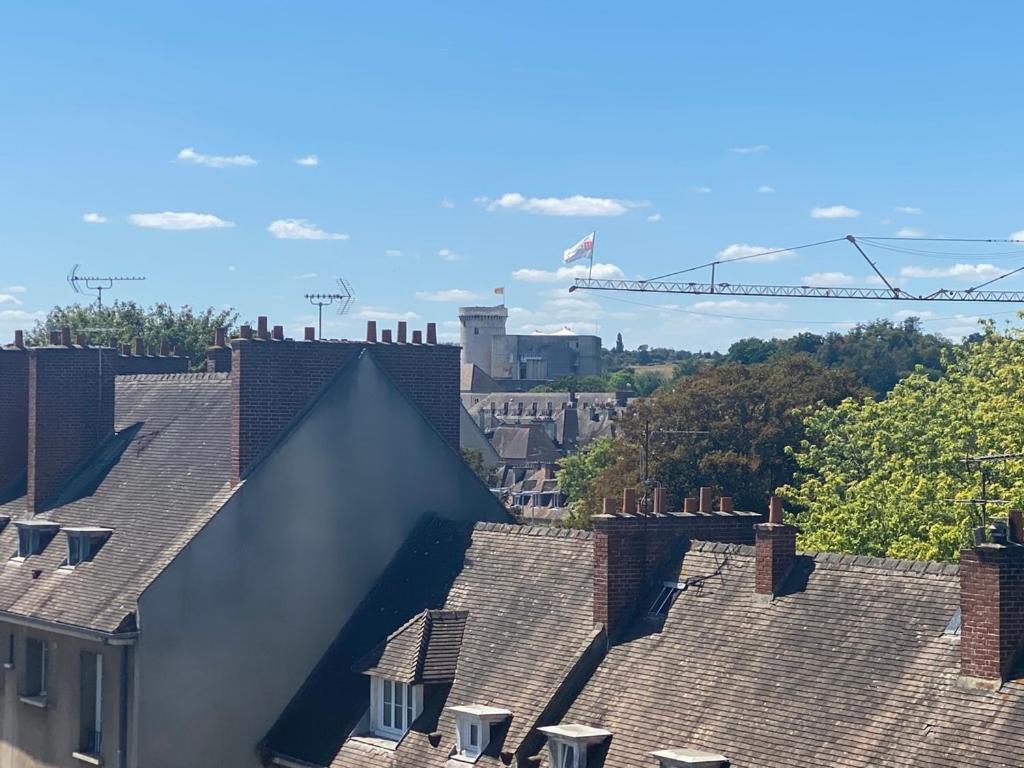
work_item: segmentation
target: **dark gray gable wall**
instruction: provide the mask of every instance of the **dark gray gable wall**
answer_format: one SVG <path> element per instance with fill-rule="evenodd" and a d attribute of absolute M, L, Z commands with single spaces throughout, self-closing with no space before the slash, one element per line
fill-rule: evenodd
<path fill-rule="evenodd" d="M 140 598 L 134 752 L 132 764 L 152 768 L 187 765 L 256 766 L 256 747 L 422 516 L 430 513 L 457 520 L 505 520 L 505 511 L 442 437 L 426 422 L 367 353 L 344 370 L 207 525 L 162 572 Z"/>

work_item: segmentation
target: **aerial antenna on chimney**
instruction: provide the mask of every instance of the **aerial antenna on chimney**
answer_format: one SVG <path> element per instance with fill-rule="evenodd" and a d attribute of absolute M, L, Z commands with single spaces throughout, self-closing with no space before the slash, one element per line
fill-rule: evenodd
<path fill-rule="evenodd" d="M 317 293 L 305 294 L 304 297 L 314 306 L 318 307 L 318 338 L 323 340 L 322 323 L 323 307 L 337 305 L 337 315 L 344 315 L 348 313 L 354 300 L 354 293 L 350 283 L 343 278 L 337 278 L 338 291 L 331 293 Z"/>
<path fill-rule="evenodd" d="M 975 543 L 983 543 L 989 529 L 988 505 L 1007 505 L 1012 502 L 1005 500 L 988 498 L 988 486 L 991 479 L 994 462 L 1004 462 L 1016 459 L 1024 458 L 1024 453 L 1000 453 L 974 456 L 968 455 L 959 460 L 971 470 L 978 470 L 980 477 L 980 488 L 981 492 L 979 498 L 961 499 L 946 499 L 951 502 L 971 505 L 976 512 L 978 526 L 975 530 Z M 1005 536 L 1005 530 L 1000 535 Z"/>
<path fill-rule="evenodd" d="M 102 301 L 103 291 L 112 289 L 115 283 L 131 281 L 142 281 L 147 278 L 140 276 L 85 276 L 78 274 L 80 264 L 75 264 L 67 275 L 67 281 L 76 294 L 96 296 L 96 307 L 102 307 Z"/>

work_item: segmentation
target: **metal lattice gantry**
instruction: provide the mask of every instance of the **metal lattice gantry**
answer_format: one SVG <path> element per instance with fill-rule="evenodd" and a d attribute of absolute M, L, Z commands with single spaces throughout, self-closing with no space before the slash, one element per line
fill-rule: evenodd
<path fill-rule="evenodd" d="M 926 294 L 915 294 L 893 285 L 861 247 L 862 242 L 871 246 L 885 247 L 875 241 L 912 239 L 916 241 L 926 240 L 921 238 L 858 238 L 848 234 L 844 237 L 783 249 L 779 249 L 710 262 L 651 279 L 640 280 L 576 278 L 569 290 L 593 290 L 682 294 L 801 298 L 886 300 L 925 302 L 965 302 L 1024 303 L 1024 291 L 981 290 L 987 286 L 1023 271 L 1024 266 L 1012 269 L 979 285 L 964 289 L 943 288 Z M 757 284 L 745 284 L 716 281 L 716 269 L 728 263 L 840 242 L 844 240 L 850 242 L 870 266 L 879 280 L 886 287 L 857 287 Z M 710 279 L 706 281 L 667 281 L 665 278 L 701 269 L 710 269 Z M 1004 239 L 956 239 L 932 238 L 949 242 L 992 243 L 1024 243 L 1024 241 Z M 1024 249 L 1020 249 L 1020 256 L 1024 259 Z"/>

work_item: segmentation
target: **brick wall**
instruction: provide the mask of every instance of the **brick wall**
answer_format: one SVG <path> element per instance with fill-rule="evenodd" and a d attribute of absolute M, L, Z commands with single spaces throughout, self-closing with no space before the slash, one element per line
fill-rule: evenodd
<path fill-rule="evenodd" d="M 28 424 L 27 447 L 28 504 L 31 511 L 41 511 L 81 462 L 114 430 L 114 397 L 115 353 L 113 349 L 64 346 L 32 348 L 29 352 L 28 381 Z"/>
<path fill-rule="evenodd" d="M 206 369 L 208 373 L 227 372 L 231 372 L 232 349 L 227 346 L 212 346 L 207 348 L 206 357 Z"/>
<path fill-rule="evenodd" d="M 24 349 L 15 347 L 0 348 L 0 493 L 24 474 L 27 464 L 28 415 L 28 354 Z"/>
<path fill-rule="evenodd" d="M 797 530 L 795 526 L 776 523 L 765 523 L 755 526 L 755 592 L 764 595 L 774 595 L 796 560 L 796 546 Z"/>
<path fill-rule="evenodd" d="M 116 356 L 114 363 L 117 374 L 159 374 L 184 373 L 188 371 L 189 359 L 183 356 L 135 355 L 127 355 L 121 354 Z"/>
<path fill-rule="evenodd" d="M 594 623 L 606 625 L 609 633 L 614 633 L 631 614 L 668 554 L 681 540 L 699 540 L 750 545 L 754 540 L 754 525 L 764 519 L 761 514 L 749 512 L 708 512 L 671 514 L 656 516 L 622 515 L 598 515 L 592 519 L 594 538 Z"/>
<path fill-rule="evenodd" d="M 986 544 L 961 551 L 960 566 L 961 600 L 961 674 L 968 677 L 1001 682 L 1005 680 L 1024 643 L 1024 546 Z"/>
<path fill-rule="evenodd" d="M 264 450 L 337 372 L 366 349 L 454 448 L 459 447 L 459 347 L 428 344 L 303 341 L 242 338 L 232 340 L 233 440 L 232 460 L 236 480 L 243 477 Z"/>

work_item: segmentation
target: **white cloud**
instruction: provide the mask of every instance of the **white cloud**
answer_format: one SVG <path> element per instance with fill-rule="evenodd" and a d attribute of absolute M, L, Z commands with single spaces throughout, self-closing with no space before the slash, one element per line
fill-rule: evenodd
<path fill-rule="evenodd" d="M 319 275 L 315 272 L 307 272 L 305 273 L 293 275 L 293 279 L 298 280 L 303 280 L 316 278 Z"/>
<path fill-rule="evenodd" d="M 460 261 L 463 257 L 459 254 L 447 248 L 443 248 L 439 250 L 438 255 L 443 261 L 450 262 Z"/>
<path fill-rule="evenodd" d="M 762 302 L 756 301 L 750 302 L 737 299 L 730 299 L 726 300 L 712 300 L 696 302 L 693 306 L 693 310 L 705 312 L 717 312 L 721 311 L 730 312 L 741 310 L 747 312 L 770 313 L 780 313 L 788 310 L 788 306 L 780 302 Z"/>
<path fill-rule="evenodd" d="M 181 161 L 214 168 L 254 166 L 258 161 L 246 154 L 227 156 L 207 155 L 196 152 L 193 148 L 188 147 L 181 150 L 176 157 Z"/>
<path fill-rule="evenodd" d="M 585 264 L 578 264 L 567 267 L 561 267 L 556 271 L 552 271 L 526 268 L 515 270 L 512 275 L 514 279 L 525 282 L 540 283 L 550 283 L 564 281 L 569 281 L 576 278 L 585 278 L 589 275 L 596 279 L 624 279 L 624 274 L 620 268 L 613 264 L 595 263 L 591 272 L 589 265 Z"/>
<path fill-rule="evenodd" d="M 810 212 L 810 217 L 818 219 L 853 218 L 861 216 L 861 211 L 844 205 L 832 205 L 834 206 L 812 208 Z"/>
<path fill-rule="evenodd" d="M 933 312 L 926 310 L 900 310 L 892 314 L 895 319 L 906 319 L 912 317 L 916 317 L 923 320 L 931 318 L 935 315 Z"/>
<path fill-rule="evenodd" d="M 0 289 L 2 291 L 7 293 L 14 294 L 26 293 L 28 289 L 24 286 L 20 285 L 13 285 Z"/>
<path fill-rule="evenodd" d="M 1009 239 L 1014 240 L 1024 241 L 1024 230 L 1020 230 L 1010 234 Z"/>
<path fill-rule="evenodd" d="M 0 293 L 0 304 L 11 304 L 20 306 L 23 302 L 18 299 L 17 297 L 10 293 Z"/>
<path fill-rule="evenodd" d="M 934 268 L 913 266 L 907 266 L 900 269 L 900 276 L 906 278 L 945 278 L 970 279 L 984 279 L 998 276 L 1008 271 L 991 264 L 971 264 L 959 263 L 949 267 L 938 267 Z"/>
<path fill-rule="evenodd" d="M 725 260 L 745 258 L 746 260 L 754 263 L 773 262 L 783 259 L 791 258 L 796 255 L 793 251 L 757 245 L 734 243 L 719 251 L 717 255 L 720 260 Z"/>
<path fill-rule="evenodd" d="M 318 156 L 314 154 L 308 154 L 308 155 L 295 159 L 295 163 L 301 166 L 308 167 L 313 167 L 318 166 L 319 162 Z"/>
<path fill-rule="evenodd" d="M 540 215 L 578 217 L 612 217 L 624 215 L 631 208 L 644 207 L 648 203 L 608 198 L 601 198 L 578 195 L 562 198 L 529 198 L 514 192 L 505 194 L 494 200 L 487 198 L 476 198 L 477 202 L 485 204 L 488 211 L 507 210 L 517 210 Z"/>
<path fill-rule="evenodd" d="M 849 285 L 856 281 L 854 277 L 841 272 L 817 272 L 801 278 L 803 285 L 833 287 Z"/>
<path fill-rule="evenodd" d="M 897 213 L 915 215 L 923 214 L 923 209 L 919 207 L 911 206 L 900 206 L 893 209 Z"/>
<path fill-rule="evenodd" d="M 918 238 L 922 237 L 926 234 L 922 229 L 911 227 L 903 227 L 897 231 L 897 237 Z"/>
<path fill-rule="evenodd" d="M 227 271 L 232 272 L 236 271 L 237 267 L 233 265 L 229 265 L 227 268 Z"/>
<path fill-rule="evenodd" d="M 730 148 L 731 153 L 743 155 L 761 153 L 766 151 L 770 148 L 762 143 L 757 145 L 736 147 Z"/>
<path fill-rule="evenodd" d="M 775 188 L 767 184 L 763 184 L 758 187 L 756 191 L 762 194 L 770 194 L 776 192 Z"/>
<path fill-rule="evenodd" d="M 416 299 L 424 301 L 441 302 L 451 302 L 474 301 L 482 298 L 479 294 L 462 289 L 450 289 L 431 292 L 420 291 L 415 293 Z"/>
<path fill-rule="evenodd" d="M 230 228 L 235 226 L 233 222 L 222 219 L 212 214 L 205 213 L 164 211 L 159 213 L 143 213 L 131 214 L 128 218 L 129 222 L 138 227 L 168 230 L 194 230 L 224 228 Z"/>
<path fill-rule="evenodd" d="M 455 207 L 455 203 L 450 200 L 446 197 L 443 197 L 440 204 L 441 208 L 451 209 Z"/>
<path fill-rule="evenodd" d="M 354 316 L 361 319 L 384 320 L 396 321 L 401 320 L 416 320 L 421 319 L 421 316 L 414 312 L 396 312 L 383 308 L 369 307 L 365 307 L 356 312 Z"/>
<path fill-rule="evenodd" d="M 652 222 L 659 222 L 662 218 L 662 214 L 659 212 L 657 212 L 652 214 L 647 217 L 647 221 Z"/>
<path fill-rule="evenodd" d="M 106 216 L 96 212 L 88 212 L 82 215 L 82 220 L 87 223 L 98 224 L 107 223 L 108 220 Z"/>
<path fill-rule="evenodd" d="M 401 257 L 405 254 L 402 250 L 396 249 L 386 249 L 384 253 L 386 257 L 395 258 Z"/>
<path fill-rule="evenodd" d="M 331 233 L 323 230 L 307 219 L 282 219 L 273 221 L 266 229 L 277 239 L 300 240 L 348 240 L 350 235 L 342 233 Z"/>
<path fill-rule="evenodd" d="M 708 186 L 691 186 L 688 191 L 699 194 L 712 194 L 712 188 Z"/>

